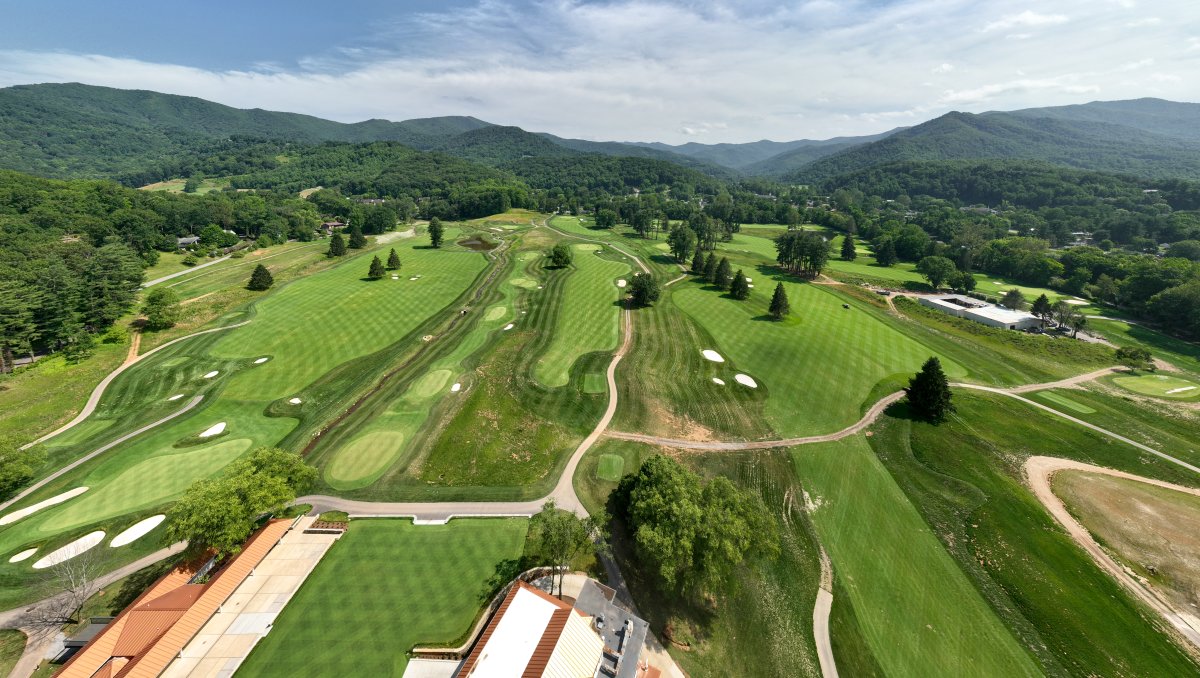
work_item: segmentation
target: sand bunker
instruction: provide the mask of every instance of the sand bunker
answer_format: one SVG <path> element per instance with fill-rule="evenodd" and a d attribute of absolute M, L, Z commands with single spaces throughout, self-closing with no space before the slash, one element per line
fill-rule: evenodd
<path fill-rule="evenodd" d="M 295 398 L 291 398 L 288 402 L 294 405 L 298 405 L 302 403 L 302 400 L 299 398 L 293 397 Z"/>
<path fill-rule="evenodd" d="M 39 550 L 35 547 L 20 552 L 11 557 L 8 562 L 13 563 L 21 562 L 31 557 Z"/>
<path fill-rule="evenodd" d="M 270 359 L 267 357 L 264 357 L 254 360 L 254 364 L 261 364 L 266 362 Z"/>
<path fill-rule="evenodd" d="M 451 386 L 450 391 L 453 392 L 457 392 L 461 390 L 461 383 L 455 383 Z"/>
<path fill-rule="evenodd" d="M 185 394 L 177 394 L 168 398 L 168 401 L 175 401 L 185 396 L 183 395 Z"/>
<path fill-rule="evenodd" d="M 746 282 L 752 282 L 752 278 L 750 277 L 745 277 Z"/>
<path fill-rule="evenodd" d="M 212 378 L 218 375 L 219 373 L 220 372 L 215 370 L 203 375 L 203 378 L 207 379 Z"/>
<path fill-rule="evenodd" d="M 510 330 L 514 327 L 514 323 L 508 323 L 503 329 L 506 331 Z"/>
<path fill-rule="evenodd" d="M 724 358 L 720 354 L 714 350 L 709 349 L 705 349 L 701 351 L 703 355 L 707 360 L 714 362 L 721 363 L 725 362 Z"/>
<path fill-rule="evenodd" d="M 616 284 L 618 288 L 622 288 L 626 287 L 627 283 L 627 281 L 623 279 L 619 279 Z"/>
<path fill-rule="evenodd" d="M 106 534 L 104 531 L 94 531 L 52 552 L 33 564 L 33 569 L 42 569 L 53 566 L 75 557 L 93 548 L 103 541 Z"/>
<path fill-rule="evenodd" d="M 1089 302 L 1085 300 L 1073 299 L 1068 299 L 1063 302 L 1070 305 L 1087 305 Z"/>
<path fill-rule="evenodd" d="M 226 422 L 220 422 L 205 430 L 205 431 L 199 434 L 200 439 L 214 436 L 224 432 L 226 426 Z"/>
<path fill-rule="evenodd" d="M 751 288 L 751 289 L 755 287 L 753 284 L 749 284 L 748 283 L 747 288 Z"/>
<path fill-rule="evenodd" d="M 1175 394 L 1185 392 L 1197 389 L 1197 386 L 1187 386 L 1169 390 L 1164 393 L 1168 395 Z"/>
<path fill-rule="evenodd" d="M 713 383 L 717 384 L 718 385 L 725 385 L 725 381 L 719 378 L 712 378 Z"/>
<path fill-rule="evenodd" d="M 411 281 L 415 281 L 419 279 L 416 277 L 410 277 L 409 280 Z"/>
<path fill-rule="evenodd" d="M 391 278 L 393 280 L 399 280 L 399 276 L 397 275 L 392 275 Z"/>
<path fill-rule="evenodd" d="M 738 383 L 751 388 L 757 388 L 757 384 L 755 380 L 747 375 L 739 373 L 735 375 L 735 379 Z"/>
<path fill-rule="evenodd" d="M 5 525 L 10 524 L 39 511 L 45 508 L 62 503 L 78 496 L 88 491 L 88 487 L 78 487 L 47 499 L 25 508 L 8 514 L 0 518 L 0 525 Z"/>
<path fill-rule="evenodd" d="M 159 514 L 140 521 L 119 534 L 109 544 L 110 547 L 120 547 L 128 544 L 144 536 L 163 522 L 165 518 L 165 514 Z"/>

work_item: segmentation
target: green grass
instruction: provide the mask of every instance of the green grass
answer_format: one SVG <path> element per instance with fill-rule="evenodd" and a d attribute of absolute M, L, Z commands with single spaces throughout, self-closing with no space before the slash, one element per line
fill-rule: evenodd
<path fill-rule="evenodd" d="M 0 631 L 0 675 L 8 675 L 12 670 L 24 652 L 26 637 L 21 631 L 5 629 Z"/>
<path fill-rule="evenodd" d="M 1053 404 L 1058 405 L 1075 413 L 1084 415 L 1095 414 L 1096 410 L 1058 393 L 1054 391 L 1042 391 L 1035 394 L 1039 397 Z"/>
<path fill-rule="evenodd" d="M 620 294 L 614 280 L 630 271 L 627 264 L 606 259 L 596 254 L 600 246 L 578 243 L 572 247 L 574 254 L 572 268 L 563 288 L 562 310 L 558 315 L 550 343 L 535 367 L 535 377 L 542 383 L 551 388 L 563 386 L 568 383 L 571 368 L 582 355 L 597 351 L 611 351 L 617 347 L 620 308 L 615 304 Z"/>
<path fill-rule="evenodd" d="M 1090 319 L 1088 327 L 1089 331 L 1097 332 L 1110 341 L 1119 346 L 1143 346 L 1149 350 L 1154 357 L 1163 359 L 1177 367 L 1196 376 L 1200 376 L 1200 345 L 1174 338 L 1146 327 L 1121 321 Z"/>
<path fill-rule="evenodd" d="M 864 643 L 887 676 L 965 675 L 980 676 L 1038 675 L 1036 665 L 984 601 L 871 450 L 864 437 L 856 436 L 836 442 L 795 448 L 792 454 L 801 483 L 817 507 L 811 515 L 818 534 L 832 560 L 834 572 L 847 596 L 833 604 L 852 606 Z"/>
<path fill-rule="evenodd" d="M 593 373 L 586 373 L 583 378 L 583 391 L 586 393 L 598 394 L 607 392 L 607 380 L 604 374 L 591 372 Z"/>
<path fill-rule="evenodd" d="M 939 427 L 908 421 L 900 405 L 876 427 L 870 446 L 949 553 L 1010 630 L 1036 658 L 1042 672 L 1051 675 L 1195 675 L 1200 669 L 1157 628 L 1154 616 L 1090 561 L 1026 488 L 1021 467 L 1025 459 L 1034 454 L 1069 458 L 1192 486 L 1198 484 L 1195 475 L 1135 449 L 1002 396 L 956 392 L 957 413 Z M 1091 405 L 1092 398 L 1072 391 L 1072 398 Z M 873 522 L 861 513 L 855 518 L 865 525 Z M 869 554 L 888 552 L 872 544 Z M 797 452 L 798 461 L 805 459 L 804 449 Z"/>
<path fill-rule="evenodd" d="M 620 481 L 624 474 L 625 464 L 625 460 L 622 456 L 613 454 L 604 454 L 599 457 L 596 473 L 596 476 L 601 480 L 615 483 Z"/>
<path fill-rule="evenodd" d="M 401 676 L 408 663 L 406 653 L 415 645 L 456 643 L 467 633 L 494 590 L 490 580 L 507 562 L 521 556 L 527 521 L 506 519 L 478 520 L 457 519 L 443 526 L 416 526 L 401 520 L 359 520 L 329 551 L 242 666 L 238 676 Z"/>
<path fill-rule="evenodd" d="M 1200 386 L 1197 382 L 1160 373 L 1156 374 L 1123 375 L 1114 377 L 1111 381 L 1120 387 L 1139 394 L 1177 400 L 1194 400 L 1200 397 Z"/>

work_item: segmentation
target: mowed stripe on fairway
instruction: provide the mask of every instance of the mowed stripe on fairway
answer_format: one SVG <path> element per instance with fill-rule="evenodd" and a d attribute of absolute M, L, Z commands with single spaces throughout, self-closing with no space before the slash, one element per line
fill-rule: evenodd
<path fill-rule="evenodd" d="M 844 309 L 840 298 L 817 285 L 787 282 L 785 287 L 791 303 L 793 320 L 777 323 L 763 319 L 773 284 L 766 280 L 751 298 L 743 303 L 692 283 L 675 291 L 672 298 L 678 307 L 702 325 L 718 342 L 715 348 L 741 372 L 748 374 L 769 392 L 764 411 L 775 432 L 784 437 L 837 431 L 859 419 L 861 407 L 875 385 L 889 376 L 916 372 L 934 351 L 888 326 L 870 312 L 855 305 Z M 965 376 L 965 369 L 942 356 L 943 369 L 952 377 Z M 680 379 L 708 378 L 681 373 Z"/>
<path fill-rule="evenodd" d="M 604 259 L 597 255 L 598 245 L 575 244 L 573 268 L 563 287 L 562 298 L 558 302 L 559 311 L 552 340 L 535 368 L 535 378 L 546 386 L 559 387 L 568 384 L 571 367 L 580 356 L 595 351 L 614 350 L 617 344 L 620 309 L 615 305 L 619 292 L 613 280 L 629 272 L 628 264 Z"/>
<path fill-rule="evenodd" d="M 456 641 L 465 634 L 486 602 L 487 583 L 504 561 L 520 557 L 528 521 L 515 519 L 457 519 L 440 526 L 414 526 L 407 520 L 353 520 L 349 530 L 329 552 L 276 620 L 271 632 L 259 642 L 237 675 L 242 676 L 303 676 L 339 678 L 343 676 L 402 676 L 408 663 L 406 653 L 416 644 L 444 644 Z"/>
<path fill-rule="evenodd" d="M 1031 658 L 1021 647 L 946 551 L 861 435 L 838 441 L 793 448 L 792 456 L 800 478 L 815 507 L 810 514 L 821 541 L 833 560 L 833 569 L 848 597 L 862 634 L 885 676 L 1032 676 L 1041 674 Z"/>

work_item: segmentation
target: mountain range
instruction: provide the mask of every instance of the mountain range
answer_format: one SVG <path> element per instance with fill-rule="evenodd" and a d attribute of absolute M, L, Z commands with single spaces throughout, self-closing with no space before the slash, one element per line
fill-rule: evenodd
<path fill-rule="evenodd" d="M 756 176 L 798 183 L 817 182 L 885 163 L 903 161 L 976 160 L 1022 160 L 1157 179 L 1170 177 L 1200 179 L 1200 104 L 1143 99 L 973 114 L 954 111 L 917 125 L 867 136 L 832 139 L 672 145 L 652 142 L 603 142 L 566 138 L 495 124 L 463 115 L 399 121 L 374 119 L 355 123 L 342 123 L 294 113 L 238 109 L 193 97 L 74 84 L 19 85 L 0 89 L 0 167 L 51 177 L 112 177 L 170 163 L 189 154 L 211 154 L 237 138 L 299 143 L 395 141 L 421 151 L 434 151 L 491 166 L 508 166 L 528 158 L 568 158 L 594 154 L 667 161 L 725 180 Z"/>

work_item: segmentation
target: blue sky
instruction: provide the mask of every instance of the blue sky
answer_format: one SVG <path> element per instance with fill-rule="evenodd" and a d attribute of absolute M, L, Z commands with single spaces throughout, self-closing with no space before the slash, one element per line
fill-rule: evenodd
<path fill-rule="evenodd" d="M 0 30 L 0 85 L 66 81 L 194 95 L 235 106 L 297 111 L 345 121 L 461 114 L 540 131 L 592 139 L 718 142 L 804 138 L 870 133 L 921 122 L 950 110 L 982 111 L 1147 96 L 1200 101 L 1200 5 L 1194 0 L 1039 0 L 1031 2 L 950 0 L 809 0 L 802 2 L 675 0 L 620 0 L 596 2 L 565 0 L 344 1 L 158 3 L 147 10 L 113 2 L 6 2 Z"/>

